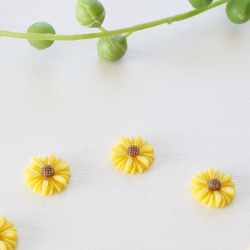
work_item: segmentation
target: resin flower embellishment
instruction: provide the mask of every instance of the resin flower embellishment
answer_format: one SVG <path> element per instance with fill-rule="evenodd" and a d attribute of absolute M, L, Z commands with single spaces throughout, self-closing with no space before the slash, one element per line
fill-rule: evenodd
<path fill-rule="evenodd" d="M 198 173 L 192 178 L 190 187 L 192 191 L 192 195 L 194 196 L 196 200 L 213 208 L 222 208 L 226 205 L 230 204 L 235 195 L 235 184 L 231 181 L 232 177 L 231 175 L 220 174 L 220 171 L 215 171 L 212 167 L 206 172 L 202 172 Z"/>
<path fill-rule="evenodd" d="M 43 161 L 41 157 L 36 158 L 34 157 L 31 158 L 31 163 L 25 171 L 25 181 L 31 189 L 32 189 L 36 192 L 40 193 L 43 195 L 52 195 L 56 192 L 60 192 L 66 187 L 68 182 L 71 175 L 69 165 L 65 162 L 60 159 L 56 159 L 54 154 L 51 154 L 50 157 L 46 156 Z"/>
<path fill-rule="evenodd" d="M 114 166 L 117 166 L 117 169 L 127 174 L 134 174 L 137 172 L 141 173 L 149 169 L 149 167 L 154 159 L 154 148 L 149 144 L 145 141 L 142 140 L 142 136 L 138 136 L 135 140 L 134 136 L 131 140 L 127 137 L 120 137 L 118 143 L 111 150 L 111 162 L 112 160 Z"/>
<path fill-rule="evenodd" d="M 18 239 L 17 232 L 12 223 L 7 220 L 5 216 L 1 216 L 0 219 L 0 249 L 3 250 L 11 250 L 16 248 L 17 246 L 17 241 Z"/>

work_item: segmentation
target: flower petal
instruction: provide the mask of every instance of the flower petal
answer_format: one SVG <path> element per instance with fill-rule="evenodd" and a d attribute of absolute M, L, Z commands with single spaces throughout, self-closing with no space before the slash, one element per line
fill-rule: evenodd
<path fill-rule="evenodd" d="M 129 157 L 127 156 L 125 157 L 114 157 L 113 160 L 113 165 L 116 166 L 121 162 L 126 161 L 127 161 Z"/>
<path fill-rule="evenodd" d="M 117 169 L 123 171 L 126 165 L 127 159 L 125 159 L 121 161 L 116 164 L 113 165 L 117 165 Z"/>
<path fill-rule="evenodd" d="M 227 194 L 229 198 L 230 196 L 231 200 L 234 198 L 235 194 L 235 188 L 231 187 L 222 187 L 221 190 Z"/>
<path fill-rule="evenodd" d="M 127 154 L 126 151 L 120 148 L 113 148 L 111 151 L 113 155 L 116 155 L 123 156 Z"/>
<path fill-rule="evenodd" d="M 31 185 L 29 185 L 31 189 L 32 187 L 34 191 L 40 193 L 41 193 L 42 188 L 43 184 L 43 180 L 41 180 L 36 182 L 29 184 Z"/>
<path fill-rule="evenodd" d="M 124 138 L 125 137 L 120 137 L 118 143 L 119 144 L 123 146 L 123 148 L 126 148 L 130 146 L 129 140 L 128 137 Z"/>
<path fill-rule="evenodd" d="M 222 185 L 228 182 L 231 182 L 232 176 L 233 175 L 224 175 L 224 174 L 220 176 L 219 180 L 221 181 Z"/>
<path fill-rule="evenodd" d="M 32 157 L 31 160 L 31 164 L 35 166 L 42 167 L 43 166 L 43 162 L 40 156 L 39 158 Z"/>
<path fill-rule="evenodd" d="M 11 250 L 16 247 L 16 243 L 18 238 L 17 235 L 16 229 L 14 227 L 13 223 L 9 222 L 4 215 L 1 217 L 0 218 L 0 249 L 2 250 L 4 249 Z"/>
<path fill-rule="evenodd" d="M 211 197 L 213 193 L 210 191 L 206 194 L 208 195 L 200 202 L 203 204 L 208 205 L 208 204 L 210 201 Z"/>
<path fill-rule="evenodd" d="M 44 195 L 48 195 L 50 190 L 49 185 L 49 184 L 48 180 L 44 180 L 42 184 L 42 189 L 41 194 Z"/>
<path fill-rule="evenodd" d="M 25 175 L 31 177 L 40 177 L 42 175 L 40 171 L 38 171 L 35 169 L 31 168 L 27 168 L 25 171 Z"/>
<path fill-rule="evenodd" d="M 132 175 L 134 175 L 136 172 L 136 167 L 133 167 L 130 173 Z"/>
<path fill-rule="evenodd" d="M 46 165 L 48 165 L 48 156 L 46 155 L 43 161 L 43 166 Z"/>
<path fill-rule="evenodd" d="M 142 156 L 137 156 L 136 158 L 141 167 L 143 166 L 143 167 L 148 169 L 149 165 L 149 163 L 148 159 Z"/>
<path fill-rule="evenodd" d="M 215 172 L 213 168 L 209 168 L 208 172 L 207 170 L 207 174 L 209 178 L 210 179 L 215 178 Z"/>
<path fill-rule="evenodd" d="M 49 158 L 48 161 L 48 165 L 54 166 L 53 165 L 54 161 L 56 160 L 55 155 L 56 154 L 52 153 Z"/>
<path fill-rule="evenodd" d="M 198 185 L 207 186 L 207 181 L 202 177 L 198 175 L 194 176 L 191 180 L 191 183 L 194 184 Z"/>
<path fill-rule="evenodd" d="M 52 179 L 50 181 L 53 191 L 54 190 L 59 193 L 60 192 L 62 191 L 63 187 L 59 182 L 55 181 Z"/>
<path fill-rule="evenodd" d="M 206 188 L 201 189 L 198 193 L 197 191 L 196 198 L 199 202 L 200 201 L 204 200 L 208 194 L 209 192 L 210 191 Z"/>
<path fill-rule="evenodd" d="M 144 169 L 144 167 L 142 165 L 138 164 L 136 164 L 136 171 L 140 173 L 143 173 Z"/>
<path fill-rule="evenodd" d="M 63 161 L 62 160 L 60 157 L 59 159 L 55 159 L 53 163 L 53 166 L 54 168 Z"/>
<path fill-rule="evenodd" d="M 57 163 L 56 167 L 54 167 L 55 172 L 58 171 L 68 171 L 69 169 L 69 164 L 65 162 L 62 162 L 58 164 Z"/>
<path fill-rule="evenodd" d="M 224 198 L 225 200 L 226 205 L 230 204 L 230 203 L 232 199 L 221 189 L 220 191 L 219 191 Z"/>
<path fill-rule="evenodd" d="M 132 157 L 129 157 L 126 163 L 124 170 L 123 170 L 126 174 L 130 173 L 130 172 L 132 168 L 133 160 L 132 162 Z"/>
<path fill-rule="evenodd" d="M 17 244 L 16 242 L 8 239 L 5 239 L 3 240 L 8 250 L 12 250 L 12 249 L 16 248 Z"/>
<path fill-rule="evenodd" d="M 202 177 L 203 178 L 207 181 L 209 181 L 211 179 L 207 172 L 202 171 L 202 172 L 195 174 L 198 175 L 200 174 Z"/>
<path fill-rule="evenodd" d="M 0 240 L 0 249 L 3 250 L 8 250 L 4 242 Z"/>
<path fill-rule="evenodd" d="M 144 145 L 144 146 L 140 148 L 140 154 L 144 154 L 148 153 L 149 154 L 153 154 L 154 153 L 154 149 L 152 145 L 148 144 Z"/>
<path fill-rule="evenodd" d="M 214 191 L 214 204 L 213 204 L 215 208 L 219 208 L 222 200 L 220 193 L 218 191 Z"/>
<path fill-rule="evenodd" d="M 131 144 L 128 146 L 135 145 L 135 137 L 131 137 L 133 138 L 131 139 L 129 144 Z"/>
<path fill-rule="evenodd" d="M 142 137 L 140 134 L 136 139 L 134 145 L 139 146 L 142 142 Z"/>
<path fill-rule="evenodd" d="M 6 224 L 7 220 L 5 216 L 1 216 L 0 219 L 0 232 L 1 232 L 4 225 Z"/>
<path fill-rule="evenodd" d="M 60 185 L 63 187 L 61 188 L 65 188 L 67 185 L 67 180 L 61 176 L 57 175 L 55 175 L 52 177 L 54 181 L 55 182 Z"/>
<path fill-rule="evenodd" d="M 11 223 L 9 228 L 11 228 L 4 231 L 5 232 L 1 232 L 1 239 L 15 239 L 16 237 L 16 230 L 13 228 L 13 224 Z"/>

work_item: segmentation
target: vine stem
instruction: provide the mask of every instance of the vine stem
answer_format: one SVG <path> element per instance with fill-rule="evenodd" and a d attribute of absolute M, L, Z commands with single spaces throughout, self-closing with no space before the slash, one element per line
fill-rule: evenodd
<path fill-rule="evenodd" d="M 102 32 L 92 33 L 86 34 L 64 35 L 43 34 L 31 33 L 23 33 L 0 30 L 0 36 L 5 37 L 9 37 L 22 39 L 45 40 L 66 40 L 70 41 L 75 40 L 79 40 L 97 38 L 114 35 L 127 33 L 128 34 L 134 33 L 134 32 L 150 28 L 164 24 L 170 24 L 174 22 L 181 21 L 192 17 L 209 10 L 223 4 L 229 0 L 218 0 L 207 7 L 200 9 L 196 9 L 191 11 L 176 15 L 153 21 L 144 23 L 129 27 L 125 28 L 107 31 L 105 29 L 101 29 Z"/>

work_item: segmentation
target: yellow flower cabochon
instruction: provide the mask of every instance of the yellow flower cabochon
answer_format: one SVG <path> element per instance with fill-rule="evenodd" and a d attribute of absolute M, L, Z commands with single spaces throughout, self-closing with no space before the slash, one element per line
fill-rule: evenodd
<path fill-rule="evenodd" d="M 12 223 L 7 220 L 5 216 L 1 216 L 0 219 L 0 249 L 3 250 L 11 250 L 16 248 L 18 239 L 17 232 Z"/>
<path fill-rule="evenodd" d="M 65 162 L 60 159 L 56 159 L 55 155 L 51 154 L 49 157 L 47 156 L 43 159 L 39 156 L 38 158 L 32 157 L 31 160 L 31 164 L 26 168 L 25 173 L 25 181 L 31 189 L 32 189 L 36 192 L 40 193 L 43 195 L 52 195 L 56 192 L 60 192 L 66 187 L 68 182 L 71 175 L 70 171 L 69 164 Z"/>
<path fill-rule="evenodd" d="M 207 205 L 212 208 L 222 208 L 226 205 L 230 204 L 233 199 L 235 195 L 235 184 L 231 181 L 232 177 L 231 175 L 220 174 L 220 172 L 216 170 L 215 172 L 213 168 L 209 168 L 208 172 L 203 172 L 198 173 L 192 178 L 190 187 L 192 191 L 192 194 L 196 200 L 202 203 Z"/>
<path fill-rule="evenodd" d="M 130 139 L 127 137 L 120 137 L 118 142 L 111 150 L 111 160 L 114 166 L 117 166 L 117 169 L 127 174 L 134 174 L 137 172 L 142 173 L 146 170 L 148 170 L 154 159 L 154 148 L 149 144 L 145 141 L 142 140 L 142 136 L 138 136 L 137 138 L 133 137 Z"/>

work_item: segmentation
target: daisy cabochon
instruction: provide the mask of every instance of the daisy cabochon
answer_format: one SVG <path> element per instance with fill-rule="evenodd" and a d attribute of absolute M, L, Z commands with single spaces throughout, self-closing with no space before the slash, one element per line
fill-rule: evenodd
<path fill-rule="evenodd" d="M 1 216 L 0 219 L 0 249 L 3 250 L 11 250 L 16 248 L 18 239 L 17 232 L 12 223 L 7 220 L 5 216 Z"/>
<path fill-rule="evenodd" d="M 134 174 L 137 172 L 141 173 L 148 169 L 154 159 L 154 148 L 149 144 L 145 141 L 142 140 L 142 136 L 136 137 L 138 138 L 132 137 L 131 141 L 128 137 L 120 137 L 118 142 L 111 150 L 111 160 L 114 166 L 117 166 L 117 169 L 127 174 Z"/>
<path fill-rule="evenodd" d="M 192 194 L 196 200 L 213 208 L 222 208 L 226 205 L 230 204 L 235 195 L 235 184 L 231 181 L 232 177 L 231 175 L 220 174 L 220 172 L 216 171 L 212 168 L 208 168 L 210 169 L 206 172 L 202 172 L 198 173 L 191 179 L 191 183 L 190 187 L 192 191 Z"/>
<path fill-rule="evenodd" d="M 60 192 L 66 187 L 68 182 L 71 175 L 70 171 L 69 164 L 65 162 L 60 159 L 56 159 L 54 153 L 49 156 L 45 156 L 44 160 L 39 156 L 38 158 L 32 157 L 31 160 L 31 164 L 26 168 L 25 173 L 25 181 L 31 189 L 32 189 L 36 192 L 40 193 L 43 195 L 52 195 L 56 192 Z"/>

